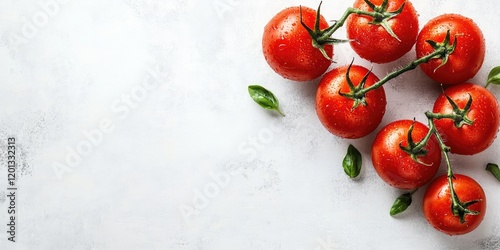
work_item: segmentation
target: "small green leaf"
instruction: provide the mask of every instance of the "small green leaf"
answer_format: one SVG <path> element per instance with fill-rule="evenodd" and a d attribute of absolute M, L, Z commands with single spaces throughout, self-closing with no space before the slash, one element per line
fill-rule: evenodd
<path fill-rule="evenodd" d="M 405 211 L 411 204 L 412 202 L 412 193 L 404 193 L 397 198 L 393 204 L 390 210 L 390 215 L 393 216 L 394 216 Z"/>
<path fill-rule="evenodd" d="M 279 104 L 278 100 L 272 92 L 259 85 L 252 85 L 248 86 L 248 91 L 252 99 L 263 108 L 276 111 L 283 116 L 285 116 L 281 111 L 279 108 Z"/>
<path fill-rule="evenodd" d="M 362 165 L 362 157 L 360 153 L 353 145 L 349 145 L 346 156 L 344 157 L 343 161 L 343 165 L 344 171 L 350 178 L 354 178 L 356 177 L 360 174 Z"/>
<path fill-rule="evenodd" d="M 488 164 L 487 165 L 486 170 L 492 173 L 499 182 L 500 180 L 500 170 L 498 165 L 496 164 L 490 163 Z"/>
<path fill-rule="evenodd" d="M 491 83 L 495 85 L 500 85 L 500 66 L 496 66 L 498 67 L 495 67 L 490 71 L 488 76 L 487 83 L 486 87 L 488 87 Z"/>

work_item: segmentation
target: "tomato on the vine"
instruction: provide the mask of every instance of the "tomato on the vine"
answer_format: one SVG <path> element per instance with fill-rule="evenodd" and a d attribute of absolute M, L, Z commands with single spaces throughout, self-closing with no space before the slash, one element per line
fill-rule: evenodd
<path fill-rule="evenodd" d="M 424 195 L 422 208 L 425 217 L 430 224 L 436 229 L 449 235 L 459 235 L 468 233 L 477 228 L 484 218 L 486 210 L 486 197 L 483 189 L 475 180 L 467 176 L 459 174 L 455 174 L 452 180 L 454 190 L 457 197 L 463 202 L 476 202 L 466 207 L 478 214 L 469 214 L 465 215 L 465 221 L 461 221 L 460 216 L 453 214 L 452 207 L 452 199 L 448 179 L 446 175 L 441 176 L 435 179 L 428 187 Z"/>
<path fill-rule="evenodd" d="M 361 57 L 375 63 L 385 63 L 393 61 L 401 57 L 411 50 L 416 41 L 419 29 L 418 18 L 416 11 L 410 1 L 406 0 L 392 0 L 387 2 L 386 10 L 382 8 L 383 0 L 370 0 L 370 2 L 377 7 L 375 9 L 364 0 L 355 0 L 353 7 L 362 11 L 372 12 L 378 10 L 383 13 L 387 13 L 391 17 L 384 20 L 377 20 L 376 18 L 362 14 L 351 14 L 347 20 L 347 37 L 353 40 L 350 43 L 354 51 Z M 394 36 L 383 26 L 383 21 L 392 31 Z M 398 14 L 391 15 L 389 13 L 398 11 L 402 7 L 402 11 Z"/>
<path fill-rule="evenodd" d="M 429 21 L 422 29 L 417 37 L 416 48 L 416 52 L 417 58 L 421 58 L 434 51 L 434 47 L 428 40 L 433 41 L 438 44 L 444 42 L 449 30 L 450 43 L 455 46 L 452 53 L 444 59 L 437 58 L 426 63 L 420 65 L 423 72 L 433 80 L 442 84 L 456 84 L 464 82 L 475 76 L 481 67 L 483 63 L 485 55 L 485 41 L 481 30 L 470 18 L 457 14 L 443 14 Z"/>
<path fill-rule="evenodd" d="M 359 87 L 361 82 L 364 80 L 364 87 L 369 87 L 379 80 L 377 76 L 364 67 L 356 65 L 344 66 L 336 68 L 324 75 L 319 84 L 316 96 L 316 111 L 319 119 L 328 131 L 337 136 L 351 139 L 364 137 L 373 131 L 380 123 L 385 113 L 386 103 L 385 90 L 381 87 L 368 92 L 364 98 L 357 99 L 346 97 L 352 90 L 349 84 L 349 80 L 354 87 Z M 347 77 L 346 72 L 350 72 Z"/>
<path fill-rule="evenodd" d="M 418 149 L 412 146 L 423 140 L 429 132 L 429 128 L 422 123 L 410 120 L 399 120 L 386 125 L 377 135 L 372 146 L 371 156 L 373 165 L 377 173 L 383 181 L 396 188 L 410 190 L 418 188 L 429 182 L 434 177 L 438 170 L 441 162 L 441 151 L 437 140 L 433 134 L 431 138 L 424 147 Z M 411 133 L 411 141 L 409 141 L 409 133 Z"/>
<path fill-rule="evenodd" d="M 470 155 L 478 153 L 489 147 L 493 142 L 496 137 L 500 124 L 500 114 L 499 105 L 494 95 L 484 87 L 470 83 L 463 83 L 447 87 L 442 94 L 436 99 L 433 109 L 433 113 L 446 116 L 440 119 L 436 119 L 434 123 L 437 129 L 453 153 L 465 155 Z M 455 119 L 446 117 L 447 115 L 455 117 Z M 457 106 L 454 108 L 453 103 Z M 452 102 L 446 97 L 448 96 Z"/>
<path fill-rule="evenodd" d="M 304 7 L 289 7 L 276 14 L 268 23 L 265 27 L 262 42 L 262 50 L 267 62 L 273 70 L 284 78 L 296 81 L 309 81 L 317 78 L 324 74 L 331 64 L 331 60 L 327 59 L 318 49 L 312 46 L 312 38 L 306 29 L 302 26 L 300 18 L 300 12 L 302 8 L 302 22 L 309 27 L 314 27 L 316 20 L 316 11 L 310 8 Z M 327 55 L 331 58 L 333 55 L 333 45 L 324 45 L 324 49 Z M 321 16 L 319 25 L 320 29 L 324 29 L 329 26 L 325 18 Z"/>

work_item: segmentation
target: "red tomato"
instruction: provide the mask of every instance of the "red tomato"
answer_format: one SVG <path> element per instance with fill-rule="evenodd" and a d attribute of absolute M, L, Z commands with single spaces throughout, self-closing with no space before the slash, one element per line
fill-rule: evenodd
<path fill-rule="evenodd" d="M 400 41 L 393 37 L 388 32 L 381 24 L 372 24 L 375 18 L 365 15 L 355 14 L 351 14 L 347 20 L 347 37 L 353 40 L 350 44 L 354 51 L 361 57 L 375 63 L 385 63 L 393 61 L 401 57 L 405 54 L 410 51 L 414 44 L 419 31 L 418 16 L 411 2 L 407 0 L 391 0 L 388 3 L 386 12 L 390 12 L 397 11 L 404 3 L 405 5 L 401 13 L 387 21 L 388 25 Z M 365 11 L 373 12 L 373 9 L 363 0 L 355 0 L 353 7 Z M 384 0 L 371 0 L 371 2 L 377 6 L 381 5 Z"/>
<path fill-rule="evenodd" d="M 339 92 L 344 93 L 349 93 L 350 89 L 346 77 L 348 66 L 344 66 L 332 70 L 323 76 L 318 87 L 316 97 L 316 111 L 319 119 L 328 131 L 337 136 L 351 139 L 364 137 L 373 131 L 380 123 L 385 113 L 386 103 L 386 97 L 383 87 L 368 92 L 365 97 L 367 105 L 361 104 L 354 108 L 355 101 L 353 99 L 340 95 Z M 354 86 L 358 86 L 363 77 L 368 74 L 365 84 L 365 87 L 371 86 L 379 80 L 376 76 L 367 69 L 361 66 L 353 65 L 350 70 L 350 78 Z"/>
<path fill-rule="evenodd" d="M 478 153 L 486 149 L 493 143 L 500 125 L 500 115 L 499 106 L 495 96 L 483 87 L 470 83 L 462 83 L 445 89 L 445 93 L 457 104 L 460 109 L 464 109 L 469 99 L 469 94 L 472 99 L 472 103 L 469 111 L 465 116 L 472 121 L 472 125 L 464 124 L 460 127 L 456 126 L 454 120 L 449 118 L 444 118 L 435 120 L 435 126 L 445 141 L 445 144 L 450 147 L 452 153 L 470 155 Z M 453 107 L 447 99 L 444 94 L 441 94 L 434 103 L 433 113 L 448 114 L 453 114 Z"/>
<path fill-rule="evenodd" d="M 412 136 L 413 142 L 418 143 L 427 135 L 429 128 L 422 123 L 409 120 L 400 120 L 391 123 L 384 127 L 377 135 L 372 146 L 372 159 L 373 165 L 378 175 L 387 183 L 392 186 L 400 189 L 411 190 L 422 186 L 432 180 L 439 168 L 441 161 L 441 151 L 437 139 L 433 135 L 424 148 L 428 152 L 424 155 L 416 157 L 420 163 L 413 160 L 410 154 L 402 150 L 400 146 L 408 147 L 408 133 L 411 126 L 413 124 Z"/>
<path fill-rule="evenodd" d="M 471 19 L 457 14 L 444 14 L 429 21 L 422 29 L 417 39 L 416 46 L 417 59 L 431 53 L 435 50 L 426 40 L 431 40 L 441 44 L 444 41 L 448 30 L 450 31 L 450 43 L 453 44 L 456 36 L 457 40 L 457 44 L 453 53 L 449 55 L 448 60 L 442 67 L 438 67 L 443 63 L 443 59 L 433 59 L 427 63 L 419 64 L 424 73 L 436 82 L 444 84 L 455 84 L 464 82 L 475 76 L 481 67 L 483 63 L 485 55 L 485 41 L 481 30 Z"/>
<path fill-rule="evenodd" d="M 324 74 L 331 64 L 331 61 L 325 58 L 320 51 L 312 46 L 312 40 L 306 29 L 301 25 L 300 18 L 300 11 L 299 7 L 290 7 L 280 12 L 270 20 L 265 27 L 262 42 L 262 47 L 263 53 L 267 62 L 275 72 L 285 78 L 296 81 L 307 81 L 315 79 Z M 309 27 L 314 28 L 316 17 L 316 11 L 306 7 L 302 7 L 302 18 L 304 23 Z M 328 56 L 332 59 L 333 53 L 333 46 L 325 44 L 324 48 Z M 321 16 L 320 21 L 320 29 L 324 29 L 329 26 L 325 18 Z"/>
<path fill-rule="evenodd" d="M 450 190 L 448 180 L 446 174 L 435 179 L 428 187 L 424 195 L 422 208 L 424 215 L 429 223 L 436 229 L 449 235 L 459 235 L 468 233 L 477 228 L 484 218 L 486 210 L 486 197 L 483 189 L 476 181 L 469 177 L 464 175 L 456 174 L 452 181 L 455 192 L 461 202 L 464 203 L 476 200 L 480 200 L 476 203 L 468 206 L 468 209 L 479 212 L 478 215 L 467 214 L 465 217 L 466 222 L 460 223 L 460 217 L 453 215 L 451 208 L 452 204 Z"/>

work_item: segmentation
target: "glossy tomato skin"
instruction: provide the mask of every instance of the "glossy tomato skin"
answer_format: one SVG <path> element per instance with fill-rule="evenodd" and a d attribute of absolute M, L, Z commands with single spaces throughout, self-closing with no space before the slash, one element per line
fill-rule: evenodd
<path fill-rule="evenodd" d="M 337 136 L 344 138 L 354 139 L 364 137 L 373 131 L 380 124 L 386 109 L 386 97 L 383 87 L 368 92 L 365 97 L 368 105 L 361 104 L 353 110 L 354 100 L 340 95 L 339 92 L 346 93 L 350 92 L 349 86 L 346 80 L 346 74 L 348 66 L 343 66 L 334 69 L 324 75 L 319 84 L 316 95 L 316 111 L 319 119 L 328 131 Z M 352 65 L 350 72 L 350 78 L 354 85 L 358 87 L 361 79 L 370 71 L 362 66 Z M 374 74 L 370 72 L 365 84 L 365 87 L 371 86 L 379 80 Z"/>
<path fill-rule="evenodd" d="M 332 62 L 325 58 L 318 49 L 312 46 L 312 40 L 309 34 L 300 22 L 300 7 L 289 7 L 276 14 L 268 23 L 265 27 L 262 42 L 262 50 L 267 62 L 273 70 L 284 78 L 296 81 L 309 81 L 317 78 L 327 71 Z M 310 8 L 302 7 L 303 22 L 313 30 L 316 17 L 316 11 Z M 332 59 L 333 53 L 333 46 L 327 44 L 324 48 L 328 56 Z M 328 23 L 324 17 L 320 17 L 320 28 L 324 29 L 328 27 Z"/>
<path fill-rule="evenodd" d="M 365 15 L 351 14 L 347 20 L 347 37 L 353 40 L 350 44 L 354 51 L 361 57 L 375 63 L 385 63 L 393 61 L 401 57 L 411 50 L 416 41 L 419 29 L 418 16 L 411 2 L 406 0 L 391 0 L 388 4 L 388 11 L 390 12 L 398 10 L 402 4 L 406 2 L 404 9 L 399 15 L 388 20 L 389 25 L 400 41 L 394 38 L 380 25 L 369 24 L 373 21 L 373 18 Z M 364 0 L 356 0 L 353 5 L 354 8 L 360 9 L 366 11 L 373 11 Z M 384 0 L 372 0 L 371 2 L 377 6 L 381 5 Z"/>
<path fill-rule="evenodd" d="M 418 59 L 434 51 L 433 47 L 425 41 L 430 40 L 440 43 L 444 41 L 448 30 L 450 30 L 450 39 L 452 45 L 456 35 L 457 41 L 457 45 L 453 53 L 449 55 L 448 62 L 440 68 L 436 69 L 442 63 L 442 59 L 433 59 L 427 63 L 420 64 L 422 71 L 433 80 L 442 84 L 455 84 L 462 83 L 474 77 L 481 67 L 483 63 L 485 55 L 485 41 L 481 30 L 470 18 L 457 14 L 443 14 L 429 21 L 422 29 L 417 38 L 416 47 L 416 54 Z"/>
<path fill-rule="evenodd" d="M 465 219 L 466 223 L 461 223 L 459 216 L 454 216 L 451 210 L 451 196 L 447 176 L 445 175 L 437 177 L 428 187 L 424 195 L 422 208 L 424 215 L 427 220 L 433 227 L 442 232 L 449 235 L 460 235 L 468 233 L 472 231 L 478 227 L 484 218 L 486 210 L 486 196 L 481 186 L 473 179 L 467 176 L 459 174 L 455 174 L 455 179 L 453 179 L 453 186 L 456 193 L 461 202 L 467 202 L 475 200 L 480 200 L 480 201 L 467 207 L 471 210 L 480 212 L 478 215 L 466 215 Z"/>
<path fill-rule="evenodd" d="M 463 83 L 451 86 L 444 91 L 462 110 L 465 107 L 469 99 L 469 93 L 473 100 L 467 117 L 473 121 L 472 125 L 464 125 L 461 127 L 456 127 L 452 119 L 446 118 L 435 120 L 435 126 L 445 141 L 445 144 L 450 147 L 452 153 L 464 155 L 472 155 L 481 152 L 490 146 L 496 137 L 500 124 L 500 116 L 499 105 L 494 95 L 486 89 L 484 87 L 470 83 Z M 441 94 L 434 103 L 433 113 L 450 114 L 453 112 L 453 108 L 446 98 L 444 94 Z"/>
<path fill-rule="evenodd" d="M 418 158 L 423 164 L 415 162 L 409 154 L 401 149 L 400 144 L 404 147 L 408 147 L 408 132 L 412 124 L 414 124 L 412 133 L 412 137 L 415 143 L 420 142 L 427 134 L 430 128 L 419 122 L 415 122 L 411 120 L 399 120 L 386 125 L 377 135 L 373 143 L 371 152 L 373 165 L 377 173 L 383 181 L 396 188 L 407 190 L 412 190 L 420 187 L 432 180 L 437 172 L 441 162 L 441 151 L 437 139 L 433 135 L 425 147 L 428 152 L 425 156 L 419 156 Z"/>

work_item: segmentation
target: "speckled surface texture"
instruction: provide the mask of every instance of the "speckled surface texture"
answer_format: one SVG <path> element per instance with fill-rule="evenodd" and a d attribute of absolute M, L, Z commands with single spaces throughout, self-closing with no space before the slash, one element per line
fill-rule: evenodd
<path fill-rule="evenodd" d="M 478 229 L 464 236 L 451 237 L 438 232 L 428 225 L 421 211 L 422 191 L 415 194 L 414 203 L 405 214 L 392 219 L 387 213 L 394 199 L 401 193 L 381 181 L 371 166 L 369 151 L 375 133 L 359 140 L 342 140 L 328 133 L 319 122 L 314 109 L 315 90 L 318 82 L 296 83 L 282 79 L 267 66 L 261 51 L 262 28 L 274 14 L 286 7 L 299 4 L 315 8 L 320 1 L 214 0 L 108 0 L 21 0 L 0 1 L 0 249 L 214 249 L 283 250 L 298 249 L 500 249 L 500 198 L 497 194 L 500 185 L 484 168 L 487 162 L 500 162 L 498 139 L 487 151 L 475 156 L 452 156 L 455 172 L 469 175 L 481 183 L 488 198 L 487 216 Z M 412 2 L 419 13 L 420 27 L 433 17 L 443 13 L 452 12 L 469 16 L 482 28 L 486 40 L 487 52 L 484 65 L 472 82 L 484 85 L 489 69 L 500 64 L 500 42 L 498 38 L 498 2 L 494 0 L 474 1 L 431 0 Z M 381 126 L 397 119 L 415 119 L 425 123 L 424 112 L 430 109 L 440 89 L 417 69 L 391 81 L 385 87 L 388 98 L 387 111 Z M 16 243 L 8 242 L 7 137 L 16 137 L 17 184 L 16 209 Z M 279 97 L 286 118 L 261 109 L 248 97 L 247 88 L 251 84 L 260 84 L 272 90 Z M 364 161 L 361 177 L 354 181 L 347 179 L 340 165 L 347 147 L 351 142 L 363 153 Z M 348 64 L 354 56 L 356 63 L 368 67 L 372 65 L 356 56 L 346 43 L 335 48 L 334 66 Z M 353 2 L 336 0 L 323 2 L 323 15 L 331 20 L 338 18 Z M 380 77 L 414 59 L 414 50 L 396 62 L 373 66 L 373 71 Z M 341 28 L 334 37 L 345 38 L 345 29 Z M 492 92 L 499 98 L 500 88 L 492 87 Z"/>

